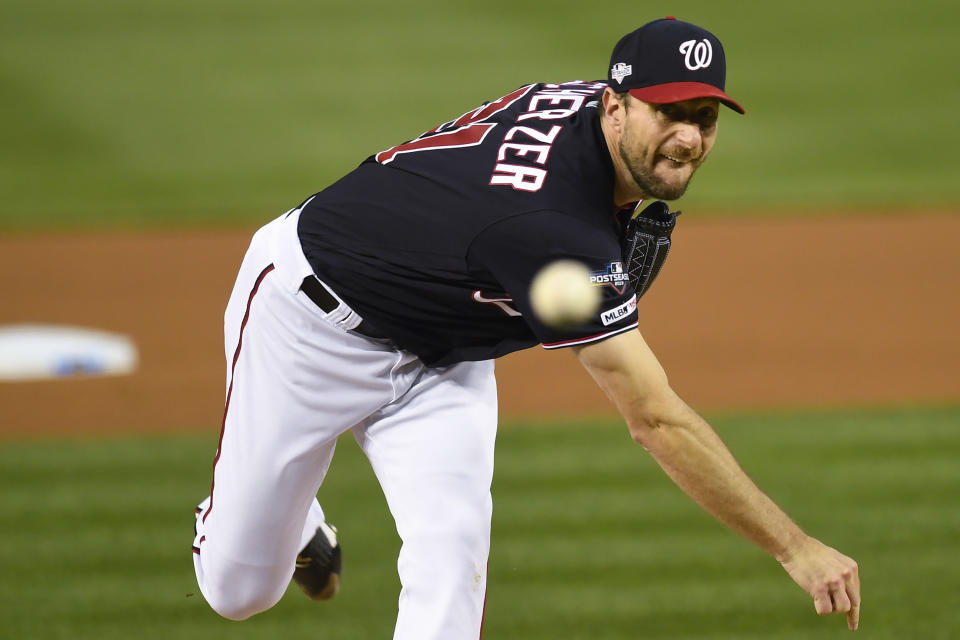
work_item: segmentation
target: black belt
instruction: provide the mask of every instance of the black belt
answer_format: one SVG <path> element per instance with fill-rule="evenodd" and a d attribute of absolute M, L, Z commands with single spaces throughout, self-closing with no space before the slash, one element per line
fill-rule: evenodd
<path fill-rule="evenodd" d="M 309 299 L 315 303 L 324 313 L 329 313 L 338 308 L 340 304 L 337 300 L 320 282 L 315 276 L 311 275 L 304 279 L 301 289 Z M 382 341 L 386 338 L 376 330 L 367 321 L 363 320 L 359 324 L 351 330 L 364 336 Z"/>

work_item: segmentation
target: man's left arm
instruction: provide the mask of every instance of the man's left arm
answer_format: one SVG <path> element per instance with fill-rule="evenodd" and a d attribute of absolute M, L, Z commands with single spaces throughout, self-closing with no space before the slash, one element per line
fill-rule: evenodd
<path fill-rule="evenodd" d="M 638 331 L 631 331 L 606 340 L 575 348 L 577 357 L 617 407 L 625 419 L 633 439 L 644 446 L 673 481 L 690 497 L 716 518 L 775 557 L 795 581 L 812 596 L 818 614 L 846 613 L 850 630 L 856 629 L 859 621 L 860 591 L 858 568 L 853 560 L 804 533 L 776 504 L 751 481 L 710 425 L 677 396 L 669 386 L 664 370 Z"/>

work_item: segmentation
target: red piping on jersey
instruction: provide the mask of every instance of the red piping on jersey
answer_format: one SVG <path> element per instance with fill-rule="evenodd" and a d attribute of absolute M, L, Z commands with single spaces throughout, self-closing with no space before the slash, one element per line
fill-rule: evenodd
<path fill-rule="evenodd" d="M 215 483 L 215 474 L 216 466 L 220 458 L 227 414 L 232 394 L 234 371 L 241 351 L 243 336 L 243 332 L 249 317 L 252 301 L 266 275 L 276 268 L 271 263 L 259 275 L 249 295 L 244 316 L 241 323 L 237 347 L 231 364 L 230 383 L 226 397 L 224 413 L 217 451 L 213 464 L 213 477 L 211 483 L 210 502 L 206 512 L 201 519 L 205 522 L 213 508 L 213 499 Z"/>
<path fill-rule="evenodd" d="M 639 323 L 638 321 L 628 326 L 607 332 L 605 332 L 586 337 L 568 340 L 552 343 L 542 343 L 542 346 L 547 349 L 558 348 L 566 346 L 571 346 L 597 340 L 601 338 L 615 335 L 637 327 Z"/>

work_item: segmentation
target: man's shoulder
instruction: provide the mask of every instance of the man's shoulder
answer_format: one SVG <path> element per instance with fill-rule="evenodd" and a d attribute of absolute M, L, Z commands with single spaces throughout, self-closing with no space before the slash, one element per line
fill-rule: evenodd
<path fill-rule="evenodd" d="M 577 81 L 557 84 L 541 83 L 526 85 L 480 106 L 409 141 L 369 156 L 361 166 L 317 197 L 317 205 L 354 211 L 373 218 L 388 217 L 383 225 L 425 223 L 438 228 L 458 227 L 461 237 L 504 218 L 528 211 L 547 210 L 578 212 L 605 218 L 612 203 L 612 167 L 599 125 L 596 102 L 606 83 Z"/>

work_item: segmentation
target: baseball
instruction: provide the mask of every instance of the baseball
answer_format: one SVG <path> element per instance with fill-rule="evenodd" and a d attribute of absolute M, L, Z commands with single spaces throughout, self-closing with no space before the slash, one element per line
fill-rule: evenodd
<path fill-rule="evenodd" d="M 585 322 L 597 312 L 601 299 L 600 289 L 590 283 L 590 273 L 586 265 L 576 260 L 562 259 L 550 263 L 541 269 L 533 278 L 530 289 L 530 298 L 533 309 L 539 320 L 549 326 L 560 328 L 573 326 Z"/>

